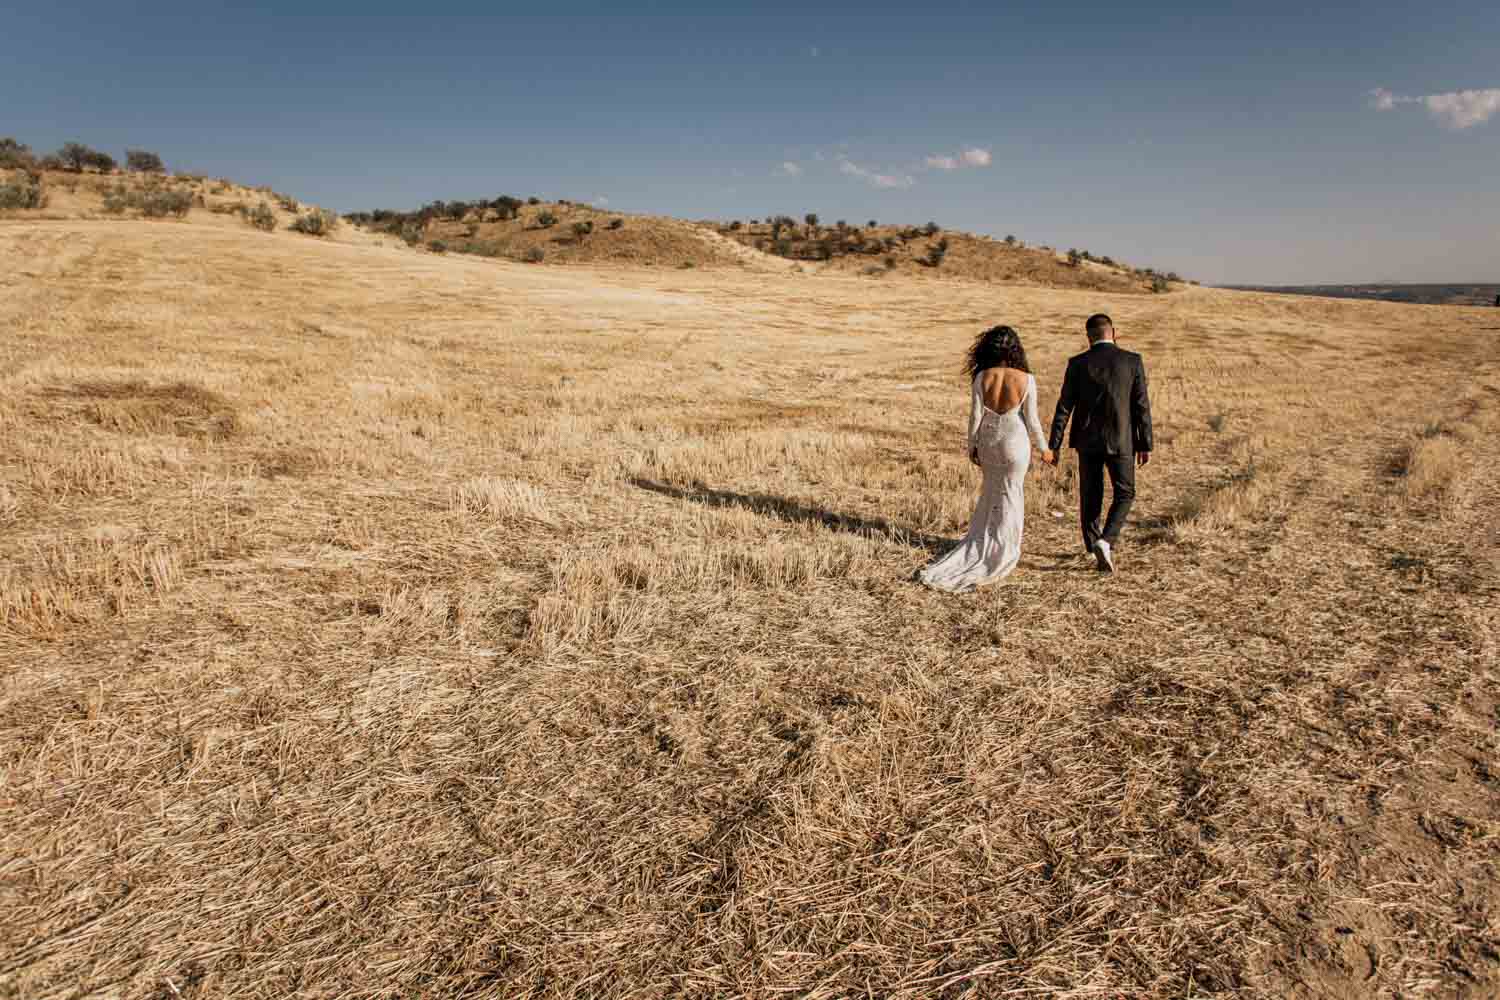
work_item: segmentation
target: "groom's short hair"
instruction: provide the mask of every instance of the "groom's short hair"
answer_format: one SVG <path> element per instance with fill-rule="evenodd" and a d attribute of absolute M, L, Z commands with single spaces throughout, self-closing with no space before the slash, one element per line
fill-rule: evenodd
<path fill-rule="evenodd" d="M 1112 319 L 1106 314 L 1100 313 L 1090 316 L 1086 322 L 1086 332 L 1091 343 L 1097 341 L 1113 330 Z"/>

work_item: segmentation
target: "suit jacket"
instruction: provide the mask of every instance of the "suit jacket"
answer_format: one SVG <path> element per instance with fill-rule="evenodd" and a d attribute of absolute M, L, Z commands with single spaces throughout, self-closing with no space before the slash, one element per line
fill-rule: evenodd
<path fill-rule="evenodd" d="M 1070 359 L 1052 424 L 1049 442 L 1053 450 L 1059 449 L 1071 414 L 1072 420 L 1069 446 L 1085 454 L 1126 455 L 1153 450 L 1152 429 L 1145 367 L 1140 355 L 1119 348 L 1111 342 L 1101 340 L 1084 353 Z"/>

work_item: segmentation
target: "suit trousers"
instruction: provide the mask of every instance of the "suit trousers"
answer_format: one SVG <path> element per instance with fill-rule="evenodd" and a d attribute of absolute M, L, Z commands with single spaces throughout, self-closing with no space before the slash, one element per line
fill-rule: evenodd
<path fill-rule="evenodd" d="M 1080 451 L 1078 455 L 1080 482 L 1080 512 L 1083 538 L 1086 550 L 1092 551 L 1095 543 L 1102 538 L 1113 546 L 1117 541 L 1135 497 L 1135 457 L 1132 453 L 1118 454 L 1088 453 Z M 1104 493 L 1104 475 L 1107 470 L 1112 487 L 1112 500 L 1102 532 L 1099 525 Z"/>

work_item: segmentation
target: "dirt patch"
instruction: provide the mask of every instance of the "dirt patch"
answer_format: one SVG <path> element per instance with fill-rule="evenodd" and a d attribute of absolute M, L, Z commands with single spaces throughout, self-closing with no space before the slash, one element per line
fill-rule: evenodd
<path fill-rule="evenodd" d="M 47 389 L 42 394 L 56 409 L 114 431 L 130 434 L 166 434 L 222 440 L 234 436 L 239 428 L 235 407 L 221 395 L 200 385 L 183 381 L 154 386 L 138 379 L 118 381 L 87 381 Z"/>

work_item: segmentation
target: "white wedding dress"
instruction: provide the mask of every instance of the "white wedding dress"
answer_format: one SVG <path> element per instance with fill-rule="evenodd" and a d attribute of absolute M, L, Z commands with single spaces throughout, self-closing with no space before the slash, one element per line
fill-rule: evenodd
<path fill-rule="evenodd" d="M 968 439 L 970 451 L 977 450 L 983 473 L 983 487 L 967 533 L 957 547 L 919 572 L 920 581 L 934 588 L 959 593 L 1003 578 L 1016 567 L 1020 555 L 1024 514 L 1024 481 L 1030 462 L 1032 441 L 1040 451 L 1047 447 L 1037 415 L 1035 378 L 1028 374 L 1022 401 L 1002 414 L 988 408 L 983 402 L 983 371 L 974 377 Z"/>

